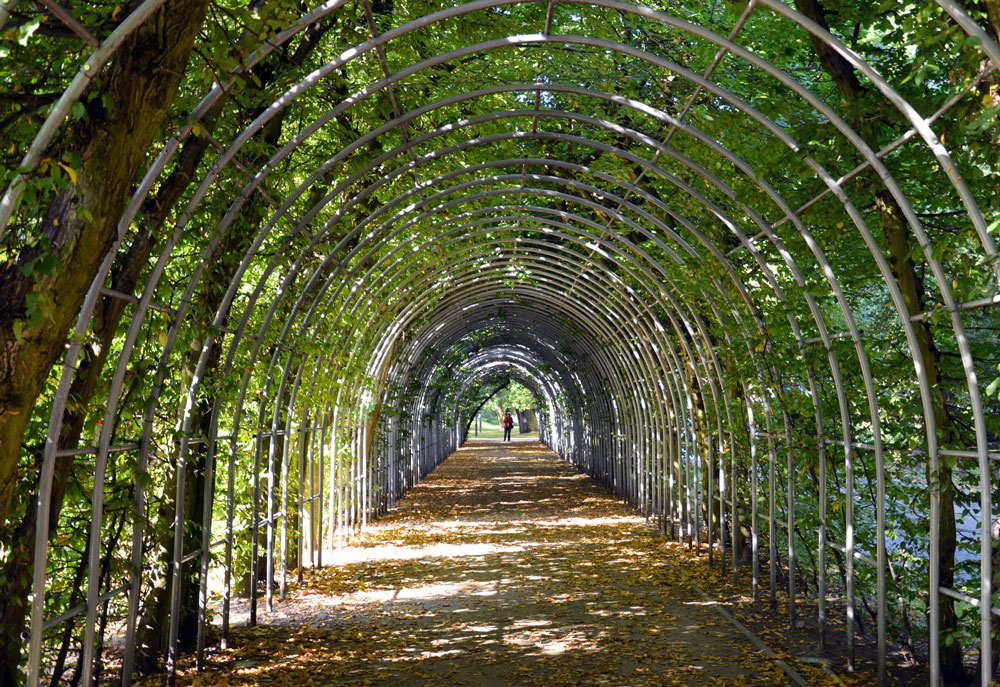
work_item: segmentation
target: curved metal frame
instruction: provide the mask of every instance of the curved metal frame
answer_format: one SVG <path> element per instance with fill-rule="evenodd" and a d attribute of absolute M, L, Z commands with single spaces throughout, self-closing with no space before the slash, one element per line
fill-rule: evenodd
<path fill-rule="evenodd" d="M 737 522 L 736 435 L 729 385 L 706 316 L 713 318 L 732 353 L 737 346 L 727 332 L 732 322 L 742 331 L 760 390 L 739 389 L 749 418 L 754 548 L 758 539 L 755 403 L 762 405 L 767 449 L 771 596 L 774 601 L 777 533 L 776 448 L 781 437 L 786 448 L 788 593 L 795 622 L 794 451 L 789 414 L 777 418 L 766 395 L 782 396 L 782 367 L 768 356 L 769 331 L 760 302 L 776 297 L 794 334 L 813 405 L 820 470 L 820 628 L 825 624 L 826 446 L 842 445 L 847 479 L 848 653 L 853 662 L 853 472 L 855 443 L 846 387 L 828 325 L 803 276 L 806 272 L 774 230 L 788 222 L 807 247 L 831 289 L 859 365 L 873 438 L 876 478 L 876 562 L 880 679 L 884 679 L 886 606 L 885 475 L 878 396 L 861 333 L 833 268 L 810 230 L 796 213 L 751 165 L 690 124 L 638 101 L 570 84 L 512 84 L 464 92 L 395 116 L 321 164 L 265 222 L 227 292 L 197 364 L 199 382 L 217 337 L 231 335 L 223 369 L 229 372 L 244 341 L 254 364 L 268 343 L 274 346 L 265 374 L 245 371 L 233 413 L 228 470 L 227 593 L 233 540 L 232 490 L 247 391 L 255 377 L 264 376 L 254 449 L 258 472 L 268 430 L 268 579 L 272 579 L 277 520 L 282 519 L 282 547 L 287 547 L 289 444 L 294 431 L 300 435 L 301 466 L 318 459 L 321 473 L 329 436 L 331 461 L 336 460 L 338 436 L 350 437 L 351 470 L 366 490 L 373 473 L 364 448 L 373 444 L 360 411 L 371 396 L 344 389 L 370 378 L 428 386 L 431 378 L 458 376 L 463 390 L 478 377 L 473 369 L 441 365 L 429 348 L 458 345 L 470 361 L 487 362 L 469 336 L 492 327 L 507 328 L 513 338 L 546 361 L 558 360 L 544 350 L 568 339 L 550 314 L 564 312 L 604 347 L 577 341 L 572 353 L 589 361 L 581 370 L 538 378 L 547 390 L 572 388 L 587 402 L 569 413 L 586 412 L 607 442 L 588 443 L 575 427 L 568 458 L 647 514 L 652 510 L 700 547 L 700 471 L 706 469 L 709 551 L 712 556 L 715 477 L 718 472 L 719 522 L 725 521 L 726 492 L 721 457 L 730 448 L 731 521 Z M 587 4 L 655 21 L 717 46 L 720 54 L 704 76 L 626 44 L 591 37 L 551 34 L 551 0 L 545 33 L 503 37 L 445 52 L 390 74 L 383 60 L 385 76 L 318 117 L 256 172 L 231 205 L 204 252 L 210 253 L 265 178 L 335 116 L 412 75 L 456 59 L 515 46 L 577 46 L 627 55 L 674 74 L 747 117 L 794 152 L 802 153 L 794 139 L 765 115 L 709 78 L 723 55 L 731 54 L 765 73 L 827 119 L 881 180 L 903 210 L 937 285 L 959 348 L 976 436 L 976 450 L 938 448 L 929 386 L 912 322 L 880 246 L 839 180 L 806 153 L 804 163 L 846 210 L 890 295 L 914 361 L 931 475 L 941 454 L 978 461 L 981 514 L 992 514 L 990 459 L 983 404 L 961 313 L 988 303 L 958 303 L 919 218 L 882 160 L 838 114 L 786 73 L 734 42 L 748 16 L 764 7 L 823 40 L 856 68 L 897 109 L 940 163 L 974 228 L 994 280 L 1000 279 L 1000 261 L 985 219 L 946 148 L 924 118 L 854 51 L 779 0 L 753 0 L 728 38 L 673 16 L 613 0 L 560 0 L 559 4 Z M 346 64 L 413 31 L 484 9 L 511 4 L 511 0 L 480 0 L 430 14 L 373 37 L 310 74 L 279 97 L 218 156 L 175 225 L 138 301 L 112 382 L 96 453 L 83 663 L 85 684 L 92 669 L 97 606 L 109 597 L 99 593 L 97 564 L 103 513 L 102 486 L 122 384 L 147 310 L 179 240 L 223 169 L 270 118 Z M 757 295 L 748 288 L 733 260 L 698 229 L 700 219 L 683 216 L 647 190 L 589 166 L 531 156 L 499 159 L 420 181 L 416 172 L 480 146 L 548 139 L 614 155 L 680 190 L 735 236 L 765 279 Z M 427 113 L 501 93 L 534 93 L 535 109 L 486 112 L 408 139 L 338 184 L 295 223 L 288 213 L 320 179 L 367 144 Z M 41 476 L 28 683 L 38 685 L 44 615 L 49 495 L 61 421 L 81 344 L 74 342 L 67 352 L 52 411 Z M 280 263 L 272 258 L 255 285 L 237 328 L 229 329 L 226 316 L 258 251 L 283 218 L 294 225 L 285 246 L 309 237 L 275 291 L 269 281 Z M 122 39 L 158 7 L 151 0 L 137 9 L 93 55 L 51 114 L 25 159 L 28 168 L 38 159 L 73 101 Z M 543 109 L 538 103 L 546 90 L 601 100 L 671 126 L 665 141 L 587 114 Z M 784 218 L 771 225 L 724 180 L 668 143 L 678 130 L 727 161 L 779 209 Z M 143 179 L 119 225 L 118 237 L 88 295 L 75 330 L 84 334 L 126 229 L 180 143 L 191 131 L 190 125 L 173 137 Z M 147 466 L 158 400 L 203 264 L 190 278 L 174 314 L 137 446 L 140 470 Z M 392 242 L 429 223 L 427 247 L 446 251 L 450 291 L 428 311 L 434 278 L 414 279 L 420 251 L 400 252 Z M 417 181 L 349 230 L 311 274 L 304 272 L 310 255 L 354 207 L 410 172 Z M 727 274 L 740 301 L 718 280 L 711 292 L 688 293 L 671 271 L 705 259 L 679 232 L 687 230 Z M 992 603 L 991 518 L 982 517 L 980 586 L 981 660 L 989 666 Z M 140 583 L 144 489 L 137 484 L 129 586 L 129 642 L 133 642 Z M 419 147 L 459 130 L 519 117 L 532 120 L 532 130 L 479 136 L 418 155 Z M 510 296 L 491 298 L 505 272 L 481 272 L 490 248 L 509 245 L 529 277 L 504 290 Z M 757 241 L 777 253 L 802 295 L 818 336 L 810 340 Z M 565 120 L 621 135 L 653 153 L 652 160 L 586 136 L 538 129 L 538 124 Z M 930 633 L 937 638 L 939 594 L 957 595 L 939 585 L 936 484 L 930 494 Z M 175 528 L 169 671 L 176 663 L 180 568 L 185 557 L 183 529 Z M 822 377 L 833 381 L 842 436 L 836 443 L 828 439 L 817 384 Z M 1000 67 L 1000 50 L 952 0 L 937 1 Z M 177 504 L 181 504 L 196 382 L 188 393 L 179 438 Z M 248 66 L 343 3 L 331 2 L 318 7 L 250 58 Z M 316 404 L 317 380 L 330 375 L 349 347 L 346 368 L 353 371 L 333 397 Z M 462 439 L 436 415 L 434 460 L 421 463 L 418 479 Z M 733 206 L 724 208 L 657 162 L 665 154 Z M 391 467 L 403 457 L 391 451 L 426 422 L 416 401 L 411 405 L 412 426 L 396 428 L 398 439 L 382 459 Z M 211 415 L 206 488 L 211 490 L 220 416 L 225 410 L 219 397 Z M 210 556 L 212 508 L 206 505 L 200 553 L 203 603 Z M 498 195 L 555 200 L 581 209 L 565 213 L 535 204 L 493 202 Z M 19 175 L 0 201 L 0 237 L 5 229 L 20 190 Z M 276 511 L 275 440 L 284 431 L 281 516 Z M 636 232 L 672 259 L 665 266 L 627 238 L 625 232 Z M 349 198 L 310 236 L 304 231 L 334 199 L 346 193 Z M 698 435 L 694 400 L 713 406 L 708 436 Z M 809 343 L 823 344 L 829 369 L 821 372 L 805 361 Z M 544 165 L 588 177 L 591 183 L 527 171 L 527 166 Z M 367 324 L 336 341 L 336 328 L 343 314 Z M 398 165 L 367 188 L 350 191 L 386 161 Z M 375 299 L 343 288 L 360 274 L 360 284 L 379 283 Z M 199 120 L 225 88 L 219 85 L 196 108 L 191 121 Z M 397 335 L 423 322 L 418 335 L 399 351 Z M 286 302 L 292 308 L 276 338 L 271 323 Z M 374 512 L 366 492 L 357 515 L 362 526 Z M 930 641 L 931 681 L 938 677 L 937 641 Z M 499 304 L 514 316 L 505 323 L 485 311 Z M 519 232 L 545 233 L 560 244 L 513 236 Z M 331 352 L 323 357 L 297 350 L 305 342 Z M 262 318 L 257 304 L 266 292 L 273 300 Z M 479 175 L 492 169 L 518 166 L 519 173 Z M 469 250 L 461 244 L 479 236 L 490 239 Z M 253 317 L 261 320 L 256 335 L 244 334 Z M 748 343 L 755 334 L 766 342 L 759 352 Z M 387 311 L 364 319 L 376 302 Z M 198 650 L 205 644 L 203 605 Z M 123 681 L 132 675 L 128 646 Z M 324 418 L 319 428 L 308 428 L 310 417 Z M 251 525 L 255 551 L 259 516 Z M 300 391 L 309 365 L 316 371 Z M 559 431 L 545 438 L 563 445 Z M 760 230 L 751 237 L 740 225 Z"/>

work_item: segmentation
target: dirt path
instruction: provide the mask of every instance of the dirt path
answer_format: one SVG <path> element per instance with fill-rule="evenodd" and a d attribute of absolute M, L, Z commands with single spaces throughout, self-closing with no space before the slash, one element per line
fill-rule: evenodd
<path fill-rule="evenodd" d="M 668 546 L 640 518 L 536 442 L 495 443 L 476 440 L 457 452 L 351 547 L 337 554 L 337 564 L 307 574 L 305 583 L 259 627 L 238 629 L 234 650 L 213 655 L 214 668 L 202 677 L 185 676 L 181 684 L 272 685 L 547 685 L 789 685 L 783 673 L 686 585 L 668 559 Z"/>

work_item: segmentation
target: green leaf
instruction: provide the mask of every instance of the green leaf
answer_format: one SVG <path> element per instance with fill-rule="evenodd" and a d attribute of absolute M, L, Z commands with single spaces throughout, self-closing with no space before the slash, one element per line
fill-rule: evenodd
<path fill-rule="evenodd" d="M 985 392 L 987 396 L 992 396 L 997 393 L 998 389 L 1000 389 L 1000 377 L 996 377 L 987 387 Z"/>
<path fill-rule="evenodd" d="M 42 15 L 38 15 L 19 27 L 17 37 L 17 43 L 22 46 L 26 46 L 30 38 L 38 29 L 42 20 Z"/>

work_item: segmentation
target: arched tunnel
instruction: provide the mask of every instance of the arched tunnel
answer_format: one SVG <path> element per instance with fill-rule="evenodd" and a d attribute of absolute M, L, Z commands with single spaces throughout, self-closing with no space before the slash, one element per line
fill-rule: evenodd
<path fill-rule="evenodd" d="M 471 416 L 505 380 L 518 379 L 538 400 L 539 441 L 656 524 L 664 537 L 688 542 L 762 604 L 783 602 L 790 626 L 808 622 L 820 644 L 835 636 L 851 669 L 861 621 L 875 646 L 881 683 L 891 647 L 908 641 L 933 684 L 991 683 L 1000 651 L 996 638 L 998 399 L 998 86 L 1000 11 L 995 0 L 900 2 L 743 0 L 629 4 L 620 0 L 438 3 L 362 0 L 230 2 L 139 0 L 126 4 L 1 0 L 4 192 L 0 205 L 0 581 L 1 684 L 129 684 L 152 666 L 173 673 L 183 652 L 203 652 L 215 613 L 228 633 L 231 600 L 246 586 L 252 613 L 285 587 L 287 547 L 300 548 L 299 567 L 369 526 L 469 439 Z"/>

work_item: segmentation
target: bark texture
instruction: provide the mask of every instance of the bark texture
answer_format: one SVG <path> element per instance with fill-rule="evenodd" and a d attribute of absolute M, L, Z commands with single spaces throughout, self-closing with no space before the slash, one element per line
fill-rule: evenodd
<path fill-rule="evenodd" d="M 89 104 L 87 120 L 72 131 L 71 148 L 81 159 L 77 185 L 59 193 L 50 204 L 43 220 L 50 251 L 66 269 L 47 276 L 25 276 L 20 270 L 47 249 L 37 245 L 21 251 L 14 263 L 0 267 L 0 408 L 0 520 L 6 522 L 12 505 L 14 476 L 22 451 L 21 443 L 30 412 L 47 375 L 64 350 L 63 345 L 88 288 L 116 234 L 117 224 L 129 193 L 154 136 L 168 112 L 207 6 L 206 0 L 171 0 L 124 42 L 103 84 L 110 107 L 105 109 L 98 98 Z M 24 320 L 28 293 L 35 293 L 50 313 L 44 326 L 25 329 L 19 342 L 14 330 L 15 320 Z"/>
<path fill-rule="evenodd" d="M 29 500 L 22 518 L 15 525 L 11 520 L 18 465 L 33 448 L 22 446 L 25 428 L 47 376 L 64 351 L 64 345 L 87 290 L 116 235 L 118 221 L 130 191 L 156 133 L 166 118 L 207 6 L 206 0 L 170 0 L 123 44 L 102 82 L 105 99 L 97 98 L 88 105 L 87 119 L 75 125 L 63 149 L 50 152 L 54 158 L 69 150 L 81 158 L 76 185 L 59 193 L 51 202 L 43 220 L 47 249 L 44 244 L 22 249 L 14 262 L 0 268 L 0 538 L 16 543 L 5 566 L 0 599 L 0 622 L 5 627 L 19 627 L 26 611 L 26 572 L 32 564 L 30 545 L 35 531 L 33 500 Z M 97 345 L 84 354 L 73 399 L 91 396 L 98 377 L 90 371 L 102 368 L 108 345 Z M 18 684 L 21 635 L 0 641 L 0 686 Z M 15 333 L 15 322 L 26 320 L 26 299 L 33 292 L 49 314 L 42 326 L 24 329 L 19 340 Z M 45 250 L 58 259 L 65 269 L 45 276 L 26 276 L 21 269 L 41 256 Z M 52 513 L 59 513 L 72 460 L 60 459 L 53 488 Z M 70 411 L 59 444 L 75 443 L 80 434 L 86 410 Z"/>

